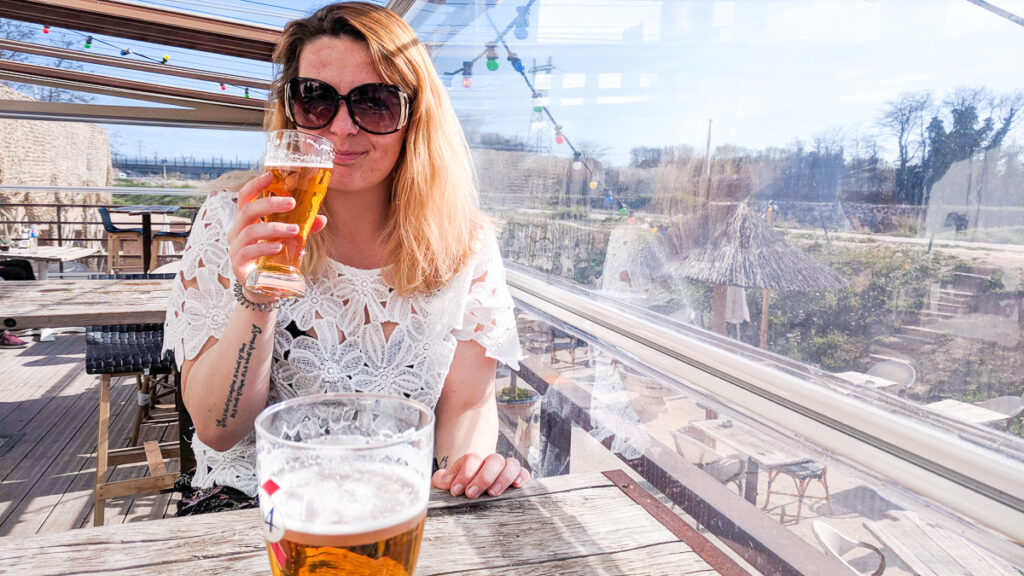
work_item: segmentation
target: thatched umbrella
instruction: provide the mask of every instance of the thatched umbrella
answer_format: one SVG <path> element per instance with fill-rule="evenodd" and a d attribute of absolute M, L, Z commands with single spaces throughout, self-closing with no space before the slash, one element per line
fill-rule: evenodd
<path fill-rule="evenodd" d="M 760 345 L 765 348 L 767 342 L 768 290 L 816 291 L 844 287 L 847 283 L 836 272 L 816 262 L 800 250 L 788 245 L 783 238 L 744 204 L 739 204 L 729 218 L 717 227 L 708 243 L 691 254 L 682 264 L 682 274 L 688 278 L 715 284 L 713 311 L 713 330 L 724 332 L 724 310 L 726 286 L 764 289 Z"/>

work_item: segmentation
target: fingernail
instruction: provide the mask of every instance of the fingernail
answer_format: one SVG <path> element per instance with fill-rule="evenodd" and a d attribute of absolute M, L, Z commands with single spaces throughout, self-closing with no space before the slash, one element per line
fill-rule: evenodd
<path fill-rule="evenodd" d="M 497 496 L 499 492 L 499 490 L 495 487 L 493 487 L 488 490 L 488 493 L 492 496 Z"/>
<path fill-rule="evenodd" d="M 269 242 L 268 244 L 267 242 L 268 249 L 277 252 L 281 251 L 283 247 L 281 243 L 275 242 Z"/>
<path fill-rule="evenodd" d="M 462 491 L 464 487 L 462 484 L 456 484 L 452 487 L 451 491 L 453 495 L 459 495 Z"/>
<path fill-rule="evenodd" d="M 478 495 L 480 491 L 478 487 L 472 486 L 466 490 L 466 496 L 469 498 L 474 498 Z"/>
<path fill-rule="evenodd" d="M 299 226 L 296 224 L 291 224 L 287 225 L 287 231 L 293 233 L 297 233 L 299 230 Z"/>
<path fill-rule="evenodd" d="M 441 482 L 446 483 L 450 482 L 453 478 L 454 474 L 452 473 L 445 473 L 447 474 L 443 474 L 441 478 Z"/>

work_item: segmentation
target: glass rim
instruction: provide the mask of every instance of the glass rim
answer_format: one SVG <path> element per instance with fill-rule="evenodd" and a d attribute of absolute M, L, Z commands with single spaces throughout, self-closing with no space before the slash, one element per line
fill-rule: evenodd
<path fill-rule="evenodd" d="M 257 438 L 262 437 L 276 444 L 306 450 L 346 452 L 352 453 L 371 452 L 419 440 L 424 436 L 433 431 L 435 416 L 432 410 L 421 402 L 400 396 L 385 394 L 345 392 L 307 395 L 288 399 L 268 406 L 257 416 L 254 425 Z M 305 404 L 314 404 L 326 401 L 343 399 L 392 401 L 411 407 L 427 417 L 425 421 L 416 425 L 416 432 L 392 440 L 366 445 L 349 445 L 339 446 L 335 445 L 313 444 L 291 440 L 286 440 L 273 436 L 267 429 L 266 422 L 281 410 Z"/>
<path fill-rule="evenodd" d="M 280 136 L 286 133 L 293 133 L 309 139 L 317 145 L 325 145 L 333 151 L 333 143 L 327 138 L 295 128 L 282 128 L 266 132 L 268 145 L 276 136 Z"/>

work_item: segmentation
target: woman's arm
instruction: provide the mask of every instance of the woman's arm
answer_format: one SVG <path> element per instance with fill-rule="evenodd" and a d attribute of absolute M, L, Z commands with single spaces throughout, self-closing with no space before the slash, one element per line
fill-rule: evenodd
<path fill-rule="evenodd" d="M 501 494 L 510 486 L 518 487 L 528 482 L 531 475 L 514 459 L 507 459 L 495 453 L 498 433 L 498 422 L 494 380 L 497 360 L 487 357 L 485 348 L 475 341 L 459 341 L 453 360 L 435 411 L 436 454 L 439 470 L 434 474 L 433 483 L 436 488 L 448 490 L 455 496 L 463 494 L 472 499 L 486 492 L 494 496 Z"/>
<path fill-rule="evenodd" d="M 254 420 L 267 403 L 277 310 L 257 311 L 239 305 L 233 307 L 224 330 L 219 339 L 210 339 L 193 359 L 183 362 L 181 374 L 183 399 L 195 425 L 197 435 L 201 441 L 215 450 L 224 451 L 234 446 L 253 429 Z M 243 282 L 257 257 L 279 253 L 283 246 L 278 240 L 299 234 L 298 225 L 263 222 L 263 218 L 272 213 L 286 212 L 294 208 L 295 202 L 291 197 L 269 197 L 256 199 L 271 181 L 269 174 L 264 174 L 247 183 L 238 193 L 238 210 L 227 232 L 232 278 L 220 282 Z M 254 302 L 271 302 L 276 299 L 245 291 L 245 297 Z M 321 230 L 326 222 L 324 216 L 317 216 L 313 231 Z"/>

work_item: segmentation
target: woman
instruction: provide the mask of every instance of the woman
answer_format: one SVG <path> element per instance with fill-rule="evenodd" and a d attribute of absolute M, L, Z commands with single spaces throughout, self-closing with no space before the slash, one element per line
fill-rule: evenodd
<path fill-rule="evenodd" d="M 436 417 L 435 487 L 471 498 L 525 484 L 531 476 L 517 461 L 496 455 L 497 425 L 494 380 L 497 359 L 516 367 L 521 355 L 510 298 L 494 234 L 477 208 L 474 175 L 468 148 L 447 95 L 414 32 L 396 14 L 369 3 L 333 4 L 286 26 L 273 58 L 281 68 L 265 123 L 268 129 L 295 128 L 329 139 L 336 149 L 332 177 L 303 262 L 308 287 L 304 298 L 278 301 L 240 288 L 257 257 L 281 251 L 281 241 L 298 233 L 293 225 L 260 222 L 267 214 L 291 210 L 291 198 L 259 198 L 270 179 L 266 173 L 250 181 L 236 194 L 213 194 L 199 212 L 169 304 L 164 344 L 179 361 L 185 404 L 194 422 L 197 470 L 179 508 L 179 514 L 256 505 L 254 419 L 266 405 L 297 395 L 346 391 L 381 392 L 407 396 L 433 407 Z"/>

